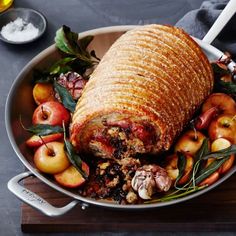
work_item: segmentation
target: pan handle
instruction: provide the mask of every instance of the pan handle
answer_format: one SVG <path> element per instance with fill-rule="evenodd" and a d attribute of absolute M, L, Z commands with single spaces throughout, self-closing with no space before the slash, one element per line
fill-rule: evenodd
<path fill-rule="evenodd" d="M 232 17 L 235 14 L 236 10 L 236 1 L 234 0 L 230 0 L 228 4 L 225 7 L 217 19 L 208 32 L 202 40 L 203 41 L 207 43 L 211 44 L 214 39 L 215 39 L 224 27 Z"/>
<path fill-rule="evenodd" d="M 80 202 L 76 200 L 71 201 L 70 203 L 63 207 L 59 208 L 53 206 L 44 199 L 39 196 L 21 185 L 20 184 L 19 182 L 24 179 L 28 177 L 33 176 L 33 174 L 29 171 L 30 172 L 25 172 L 18 175 L 9 180 L 8 185 L 8 189 L 20 199 L 24 202 L 40 211 L 46 215 L 51 217 L 55 217 L 60 216 L 68 212 L 69 211 Z M 88 205 L 84 203 L 82 203 L 82 209 L 85 209 Z"/>

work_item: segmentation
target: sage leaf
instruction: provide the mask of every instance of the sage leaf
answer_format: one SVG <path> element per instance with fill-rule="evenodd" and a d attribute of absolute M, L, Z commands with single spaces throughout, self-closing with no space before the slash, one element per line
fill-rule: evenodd
<path fill-rule="evenodd" d="M 90 55 L 99 61 L 102 60 L 96 56 L 95 50 L 92 50 L 90 53 Z"/>
<path fill-rule="evenodd" d="M 89 35 L 81 39 L 79 39 L 79 41 L 80 51 L 84 54 L 90 56 L 86 53 L 88 53 L 86 50 L 88 46 L 94 38 L 94 36 L 90 35 Z"/>
<path fill-rule="evenodd" d="M 64 58 L 63 58 L 59 60 L 50 67 L 49 71 L 50 75 L 60 75 L 61 73 L 65 73 L 72 70 L 71 66 L 69 64 L 75 60 L 76 60 L 76 57 L 66 57 Z"/>
<path fill-rule="evenodd" d="M 195 158 L 195 162 L 199 160 L 202 160 L 204 156 L 208 154 L 209 152 L 209 139 L 205 138 L 207 139 L 204 139 L 202 144 L 200 148 L 196 154 L 194 160 Z"/>
<path fill-rule="evenodd" d="M 34 85 L 36 83 L 53 83 L 53 78 L 48 71 L 42 71 L 35 69 L 33 71 L 33 81 Z"/>
<path fill-rule="evenodd" d="M 174 185 L 176 186 L 178 183 L 178 182 L 182 177 L 184 173 L 186 165 L 186 159 L 184 154 L 179 152 L 177 152 L 178 160 L 177 167 L 179 171 L 179 173 L 177 177 Z"/>
<path fill-rule="evenodd" d="M 65 138 L 64 137 L 65 148 L 68 155 L 68 158 L 71 163 L 79 172 L 86 180 L 88 177 L 87 173 L 85 173 L 82 169 L 82 161 L 80 157 L 75 151 L 73 146 L 70 141 L 69 141 Z"/>
<path fill-rule="evenodd" d="M 217 81 L 216 79 L 216 83 L 215 86 L 217 91 L 232 95 L 235 97 L 236 95 L 236 83 L 232 82 L 226 82 L 222 80 L 218 79 Z"/>
<path fill-rule="evenodd" d="M 71 95 L 67 89 L 55 81 L 54 82 L 54 87 L 60 98 L 63 104 L 69 111 L 73 113 L 75 109 L 76 105 L 76 103 Z"/>
<path fill-rule="evenodd" d="M 63 27 L 58 30 L 57 30 L 55 39 L 56 47 L 63 52 L 69 55 L 77 57 L 77 59 L 79 59 L 81 63 L 83 63 L 82 67 L 86 66 L 88 68 L 92 67 L 94 65 L 94 61 L 91 60 L 91 56 L 90 55 L 87 51 L 86 49 L 89 44 L 93 39 L 93 36 L 88 36 L 84 38 L 83 38 L 78 41 L 78 34 L 74 32 L 72 32 L 68 26 L 63 25 Z"/>
<path fill-rule="evenodd" d="M 39 136 L 43 136 L 56 133 L 63 133 L 63 128 L 59 126 L 54 126 L 46 124 L 36 124 L 38 125 L 34 125 L 28 128 L 24 128 L 28 131 L 34 134 Z"/>
<path fill-rule="evenodd" d="M 64 25 L 59 29 L 57 30 L 55 38 L 56 47 L 60 49 L 63 52 L 70 55 L 76 55 L 78 52 L 78 47 L 77 43 L 78 39 L 78 34 L 71 31 L 70 28 Z"/>
<path fill-rule="evenodd" d="M 225 157 L 225 158 L 218 160 L 213 161 L 210 165 L 205 168 L 201 169 L 195 181 L 195 184 L 198 185 L 200 183 L 216 171 L 220 168 L 220 166 L 230 157 Z"/>
<path fill-rule="evenodd" d="M 217 77 L 221 77 L 225 75 L 230 74 L 230 71 L 228 69 L 226 70 L 222 68 L 216 63 L 212 63 L 211 65 L 214 73 Z"/>
<path fill-rule="evenodd" d="M 197 152 L 194 158 L 194 163 L 192 172 L 191 177 L 193 186 L 195 186 L 195 178 L 199 170 L 199 169 L 203 168 L 202 165 L 202 161 L 203 157 L 209 153 L 209 139 L 205 138 L 207 139 L 204 139 L 202 144 L 200 148 Z"/>
<path fill-rule="evenodd" d="M 234 144 L 229 147 L 215 152 L 211 152 L 207 155 L 206 155 L 201 159 L 206 160 L 210 158 L 220 158 L 220 159 L 224 157 L 229 156 L 236 153 L 236 145 Z"/>
<path fill-rule="evenodd" d="M 202 144 L 200 148 L 196 154 L 194 158 L 194 162 L 193 166 L 188 183 L 185 184 L 182 188 L 178 188 L 178 190 L 184 190 L 188 191 L 190 188 L 194 188 L 196 187 L 195 180 L 197 174 L 199 170 L 203 168 L 203 164 L 202 160 L 203 156 L 208 154 L 209 152 L 209 150 L 208 139 L 204 139 Z"/>

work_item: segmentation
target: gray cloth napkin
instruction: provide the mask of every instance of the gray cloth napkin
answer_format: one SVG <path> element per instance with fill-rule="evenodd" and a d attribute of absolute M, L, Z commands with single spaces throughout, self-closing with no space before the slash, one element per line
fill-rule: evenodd
<path fill-rule="evenodd" d="M 186 31 L 191 35 L 196 37 L 202 39 L 208 31 L 219 15 L 228 2 L 228 0 L 212 0 L 208 1 L 204 1 L 199 9 L 191 11 L 188 13 L 181 19 L 175 25 L 182 28 Z M 212 44 L 213 45 L 222 51 L 225 52 L 225 51 L 230 52 L 234 59 L 236 59 L 236 13 L 231 19 L 217 38 Z"/>

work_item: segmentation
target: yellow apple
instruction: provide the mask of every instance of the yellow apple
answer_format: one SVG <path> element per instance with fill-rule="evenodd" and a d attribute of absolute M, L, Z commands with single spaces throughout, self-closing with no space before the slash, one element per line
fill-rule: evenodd
<path fill-rule="evenodd" d="M 226 148 L 230 147 L 231 145 L 230 141 L 224 138 L 221 138 L 214 140 L 212 144 L 211 145 L 211 151 L 214 152 L 219 151 Z M 233 153 L 232 155 L 230 155 L 229 159 L 225 161 L 219 169 L 218 172 L 221 174 L 223 174 L 229 171 L 232 166 L 234 162 L 235 157 Z"/>
<path fill-rule="evenodd" d="M 40 105 L 39 104 L 49 101 L 55 101 L 56 99 L 54 95 L 55 95 L 54 88 L 53 90 L 53 85 L 49 83 L 36 83 L 33 89 L 33 97 L 36 103 L 36 104 Z"/>
<path fill-rule="evenodd" d="M 202 145 L 203 142 L 206 137 L 201 132 L 192 130 L 188 130 L 190 131 L 185 132 L 177 141 L 174 148 L 175 152 L 180 152 L 194 156 L 198 150 L 199 150 Z"/>
<path fill-rule="evenodd" d="M 224 138 L 230 141 L 231 143 L 236 144 L 236 119 L 235 115 L 223 115 L 219 116 L 211 122 L 209 127 L 208 129 L 208 133 L 211 140 L 215 140 L 219 138 Z"/>
<path fill-rule="evenodd" d="M 172 154 L 166 158 L 165 167 L 166 172 L 167 170 L 168 175 L 172 180 L 173 183 L 177 178 L 179 174 L 178 163 L 178 158 L 177 154 Z M 186 184 L 190 177 L 190 174 L 192 170 L 194 162 L 193 157 L 189 155 L 185 155 L 186 160 L 186 164 L 185 169 L 181 178 L 177 183 L 181 185 Z"/>
<path fill-rule="evenodd" d="M 34 155 L 34 162 L 36 167 L 41 171 L 48 174 L 55 174 L 59 173 L 63 171 L 70 166 L 70 163 L 64 149 L 64 143 L 55 141 L 54 142 L 50 142 L 45 145 L 40 146 L 36 151 Z"/>

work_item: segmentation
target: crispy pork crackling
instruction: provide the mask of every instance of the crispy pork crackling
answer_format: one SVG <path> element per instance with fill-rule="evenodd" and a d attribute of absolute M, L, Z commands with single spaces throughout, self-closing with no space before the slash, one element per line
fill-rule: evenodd
<path fill-rule="evenodd" d="M 73 116 L 71 128 L 71 141 L 79 152 L 92 154 L 99 157 L 116 159 L 148 153 L 153 154 L 169 149 L 175 139 L 189 121 L 196 110 L 213 89 L 213 74 L 210 63 L 198 44 L 184 31 L 176 27 L 152 24 L 136 28 L 125 33 L 115 42 L 104 56 L 90 78 L 78 102 Z"/>

